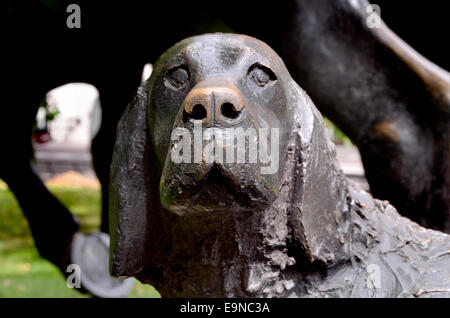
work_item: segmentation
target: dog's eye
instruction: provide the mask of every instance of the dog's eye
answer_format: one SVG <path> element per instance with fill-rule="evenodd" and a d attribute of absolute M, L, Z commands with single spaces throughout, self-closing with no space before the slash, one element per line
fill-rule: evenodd
<path fill-rule="evenodd" d="M 176 90 L 177 90 L 181 89 L 185 87 L 189 81 L 189 77 L 190 78 L 188 69 L 184 66 L 179 66 L 169 70 L 166 75 L 164 81 L 166 85 Z"/>
<path fill-rule="evenodd" d="M 254 64 L 249 70 L 248 75 L 253 82 L 257 85 L 261 87 L 263 87 L 277 79 L 275 73 L 274 75 L 273 71 L 268 68 L 264 66 L 259 64 Z"/>

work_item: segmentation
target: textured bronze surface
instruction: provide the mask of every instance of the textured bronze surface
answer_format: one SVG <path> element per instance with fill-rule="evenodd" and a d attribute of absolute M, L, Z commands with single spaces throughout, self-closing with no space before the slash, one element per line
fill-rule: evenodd
<path fill-rule="evenodd" d="M 390 204 L 374 199 L 365 192 L 349 185 L 336 161 L 334 146 L 329 139 L 320 114 L 305 92 L 293 81 L 278 55 L 262 42 L 247 36 L 227 34 L 211 34 L 186 39 L 170 48 L 156 63 L 151 78 L 141 86 L 120 120 L 112 164 L 110 197 L 111 271 L 116 276 L 133 276 L 156 287 L 164 297 L 325 297 L 412 297 L 450 296 L 450 237 L 440 232 L 425 229 L 398 214 Z M 202 121 L 203 126 L 226 127 L 230 126 L 280 128 L 280 169 L 275 175 L 261 175 L 258 164 L 208 162 L 175 164 L 169 158 L 172 130 L 178 127 L 193 129 L 191 119 L 185 120 L 182 113 L 193 110 L 191 98 L 200 96 L 196 102 L 213 114 L 207 96 L 213 92 L 221 99 L 232 95 L 243 102 L 241 118 L 238 122 Z M 178 74 L 175 86 L 169 83 L 179 67 L 190 76 Z M 386 124 L 379 129 L 393 136 L 392 129 Z M 256 66 L 264 71 L 255 77 L 251 71 Z"/>
<path fill-rule="evenodd" d="M 108 209 L 109 175 L 117 123 L 141 80 L 142 65 L 153 62 L 171 45 L 189 36 L 216 31 L 248 34 L 266 42 L 281 56 L 294 80 L 307 92 L 321 112 L 339 126 L 359 148 L 372 195 L 377 198 L 389 200 L 399 212 L 426 227 L 450 232 L 450 118 L 448 73 L 420 55 L 418 51 L 445 69 L 450 70 L 450 50 L 445 44 L 445 24 L 448 19 L 444 1 L 427 5 L 417 6 L 389 0 L 377 0 L 384 20 L 405 42 L 400 39 L 382 23 L 379 28 L 369 28 L 369 2 L 365 0 L 320 0 L 257 1 L 229 0 L 225 3 L 206 1 L 141 1 L 119 5 L 106 5 L 100 1 L 84 1 L 81 5 L 81 29 L 68 29 L 66 24 L 68 0 L 48 1 L 0 1 L 0 36 L 3 49 L 0 61 L 0 77 L 3 84 L 0 120 L 0 131 L 2 152 L 0 156 L 0 178 L 6 182 L 18 201 L 29 224 L 35 245 L 41 256 L 55 264 L 65 273 L 67 250 L 73 235 L 79 228 L 77 219 L 43 184 L 32 165 L 32 128 L 40 102 L 49 90 L 71 82 L 89 83 L 97 88 L 102 109 L 102 125 L 92 143 L 93 166 L 102 185 L 102 232 L 109 231 Z M 215 119 L 223 119 L 224 126 L 240 120 L 236 109 L 229 112 L 232 116 L 223 117 L 218 107 Z M 168 85 L 178 86 L 190 75 L 177 69 Z M 225 63 L 233 63 L 236 50 Z"/>

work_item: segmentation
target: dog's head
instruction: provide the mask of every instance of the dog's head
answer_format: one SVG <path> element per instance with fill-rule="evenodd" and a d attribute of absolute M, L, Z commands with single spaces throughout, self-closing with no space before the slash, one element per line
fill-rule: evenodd
<path fill-rule="evenodd" d="M 266 44 L 247 36 L 224 34 L 212 34 L 186 39 L 168 50 L 155 65 L 154 73 L 147 85 L 147 90 L 151 92 L 148 109 L 150 138 L 155 148 L 157 163 L 162 171 L 160 183 L 160 198 L 164 208 L 179 215 L 220 210 L 262 210 L 272 204 L 278 193 L 284 165 L 280 154 L 285 154 L 290 132 L 292 131 L 295 110 L 292 94 L 292 81 L 282 61 Z"/>
<path fill-rule="evenodd" d="M 152 215 L 159 213 L 185 218 L 192 215 L 208 217 L 220 213 L 263 213 L 275 205 L 289 215 L 285 218 L 293 229 L 290 234 L 303 246 L 311 260 L 317 258 L 328 259 L 321 251 L 334 249 L 337 203 L 339 190 L 330 179 L 334 179 L 336 171 L 330 145 L 320 115 L 308 97 L 292 79 L 280 57 L 263 42 L 247 36 L 231 34 L 210 34 L 188 38 L 173 46 L 156 62 L 151 77 L 138 91 L 136 97 L 129 105 L 119 124 L 112 166 L 110 202 L 112 258 L 112 272 L 116 275 L 133 275 L 144 266 Z M 322 234 L 330 231 L 330 237 Z"/>

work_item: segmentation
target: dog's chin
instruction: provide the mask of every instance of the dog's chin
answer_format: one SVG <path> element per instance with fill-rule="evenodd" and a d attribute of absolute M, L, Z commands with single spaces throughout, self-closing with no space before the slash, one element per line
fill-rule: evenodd
<path fill-rule="evenodd" d="M 213 163 L 206 165 L 198 165 L 193 173 L 193 167 L 187 165 L 183 167 L 165 167 L 160 186 L 161 202 L 165 209 L 179 216 L 203 213 L 241 213 L 262 211 L 269 207 L 276 198 L 279 189 L 259 174 L 256 165 L 244 165 L 240 167 L 218 163 Z"/>

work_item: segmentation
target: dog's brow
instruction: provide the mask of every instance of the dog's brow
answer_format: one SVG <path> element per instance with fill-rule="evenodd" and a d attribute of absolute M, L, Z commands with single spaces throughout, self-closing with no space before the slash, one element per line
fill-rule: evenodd
<path fill-rule="evenodd" d="M 218 72 L 235 67 L 243 63 L 248 56 L 249 51 L 254 51 L 243 43 L 230 45 L 214 44 L 209 45 L 204 43 L 190 46 L 183 51 L 189 64 L 194 65 L 198 65 L 200 69 L 208 70 L 214 72 Z"/>

